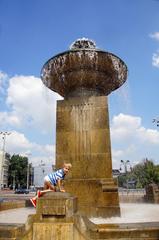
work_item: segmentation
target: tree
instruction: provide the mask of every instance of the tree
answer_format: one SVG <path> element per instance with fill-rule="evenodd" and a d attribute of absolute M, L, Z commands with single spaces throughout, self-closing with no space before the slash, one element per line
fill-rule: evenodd
<path fill-rule="evenodd" d="M 153 161 L 146 158 L 142 161 L 142 162 L 134 166 L 130 173 L 129 172 L 125 173 L 120 176 L 119 175 L 118 182 L 120 187 L 127 186 L 127 183 L 130 181 L 135 181 L 136 185 L 136 188 L 143 188 L 147 185 L 151 183 L 154 183 L 159 184 L 159 165 L 154 165 Z"/>
<path fill-rule="evenodd" d="M 159 184 L 159 166 L 157 165 L 155 166 L 152 160 L 148 160 L 147 158 L 143 160 L 142 163 L 135 165 L 132 171 L 132 175 L 135 180 L 136 178 L 137 184 L 137 185 L 143 187 L 143 188 L 147 185 L 151 183 L 154 183 Z"/>
<path fill-rule="evenodd" d="M 9 173 L 9 177 L 8 182 L 9 186 L 13 187 L 14 183 L 16 188 L 21 187 L 26 187 L 27 179 L 27 175 L 28 159 L 29 158 L 25 157 L 19 155 L 13 155 L 10 160 Z"/>

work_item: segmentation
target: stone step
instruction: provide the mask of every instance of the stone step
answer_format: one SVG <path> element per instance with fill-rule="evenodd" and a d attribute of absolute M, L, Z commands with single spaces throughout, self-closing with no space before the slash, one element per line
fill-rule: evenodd
<path fill-rule="evenodd" d="M 110 225 L 110 227 L 105 225 L 105 226 L 97 228 L 96 230 L 90 231 L 91 239 L 91 240 L 96 239 L 100 240 L 98 239 L 104 240 L 102 239 L 109 240 L 117 240 L 115 239 L 122 240 L 158 240 L 159 238 L 159 223 L 154 223 L 156 224 L 150 223 L 146 223 L 144 224 L 141 223 L 137 224 L 119 224 L 119 225 L 115 227 L 115 224 Z"/>
<path fill-rule="evenodd" d="M 118 191 L 118 187 L 110 185 L 104 184 L 103 183 L 102 188 L 103 192 L 117 192 Z"/>
<path fill-rule="evenodd" d="M 23 235 L 23 234 L 25 230 L 25 225 L 23 224 L 2 224 L 1 222 L 0 227 L 0 239 L 4 239 L 2 240 L 9 239 L 14 239 L 18 238 Z"/>
<path fill-rule="evenodd" d="M 16 240 L 16 238 L 1 238 L 0 236 L 0 240 Z"/>

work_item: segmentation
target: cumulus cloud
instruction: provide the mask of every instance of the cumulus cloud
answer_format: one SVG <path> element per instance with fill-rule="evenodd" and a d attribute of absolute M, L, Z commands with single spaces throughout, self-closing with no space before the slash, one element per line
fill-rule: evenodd
<path fill-rule="evenodd" d="M 4 127 L 8 125 L 16 127 L 20 127 L 21 123 L 19 118 L 16 113 L 12 112 L 0 112 L 0 123 L 1 127 L 6 128 Z"/>
<path fill-rule="evenodd" d="M 155 67 L 159 68 L 159 50 L 157 51 L 154 53 L 153 52 L 152 61 L 152 65 Z M 154 32 L 156 33 L 150 34 L 150 37 L 158 41 L 159 41 L 159 32 Z"/>
<path fill-rule="evenodd" d="M 147 157 L 152 156 L 151 150 L 155 148 L 157 153 L 157 150 L 159 146 L 159 131 L 152 129 L 147 129 L 143 126 L 142 125 L 142 119 L 139 117 L 128 115 L 126 115 L 121 113 L 118 115 L 113 117 L 111 125 L 111 132 L 112 152 L 113 166 L 118 166 L 119 168 L 120 160 L 123 159 L 128 159 L 132 161 L 132 164 L 134 164 L 143 158 Z"/>
<path fill-rule="evenodd" d="M 117 116 L 114 116 L 112 121 L 111 130 L 111 135 L 113 139 L 113 141 L 126 140 L 130 138 L 135 135 L 136 130 L 140 127 L 141 123 L 141 118 L 139 117 L 134 117 L 129 115 L 125 115 L 121 113 Z"/>
<path fill-rule="evenodd" d="M 7 74 L 0 72 L 0 91 L 4 93 L 3 99 L 3 103 L 5 110 L 0 112 L 0 122 L 1 130 L 11 130 L 12 134 L 7 137 L 6 151 L 11 154 L 17 154 L 24 155 L 28 153 L 28 152 L 32 153 L 29 157 L 31 161 L 35 164 L 39 162 L 44 159 L 49 162 L 53 163 L 55 158 L 55 146 L 52 144 L 45 143 L 45 141 L 42 141 L 43 137 L 41 134 L 51 135 L 51 139 L 53 139 L 53 135 L 55 131 L 56 111 L 56 100 L 62 99 L 59 95 L 51 91 L 45 87 L 40 79 L 33 76 L 16 76 L 9 78 Z M 39 142 L 37 137 L 35 136 L 36 142 L 30 141 L 28 137 L 32 134 L 33 136 L 36 129 L 36 135 L 38 132 L 39 138 Z M 0 137 L 0 143 L 1 149 L 3 143 Z M 38 143 L 43 142 L 42 144 Z"/>
<path fill-rule="evenodd" d="M 150 37 L 158 41 L 159 41 L 159 32 L 154 32 L 156 33 L 150 34 Z"/>
<path fill-rule="evenodd" d="M 15 76 L 10 79 L 9 83 L 7 99 L 6 101 L 11 110 L 9 115 L 17 119 L 17 122 L 15 119 L 15 125 L 24 126 L 22 127 L 29 126 L 36 128 L 40 131 L 44 133 L 48 133 L 55 125 L 55 118 L 56 110 L 55 112 L 56 104 L 56 100 L 62 98 L 56 94 L 45 88 L 45 87 L 40 79 L 33 76 Z M 14 123 L 14 121 L 11 122 Z"/>
<path fill-rule="evenodd" d="M 12 131 L 10 135 L 7 135 L 6 140 L 5 151 L 10 153 L 11 155 L 16 154 L 18 154 L 24 156 L 28 156 L 29 160 L 35 165 L 38 164 L 43 160 L 47 159 L 47 162 L 50 163 L 54 163 L 55 155 L 55 147 L 56 146 L 47 144 L 48 145 L 37 144 L 36 142 L 32 142 L 28 140 L 24 134 L 16 131 Z M 2 149 L 3 142 L 2 138 L 0 138 L 0 143 Z M 33 151 L 33 155 L 32 153 Z"/>
<path fill-rule="evenodd" d="M 119 168 L 120 166 L 120 161 L 123 160 L 130 160 L 132 165 L 135 164 L 136 160 L 134 160 L 134 154 L 137 150 L 136 146 L 134 144 L 130 144 L 130 145 L 125 143 L 124 145 L 123 143 L 122 149 L 118 149 L 112 148 L 112 155 L 113 167 L 115 168 Z"/>
<path fill-rule="evenodd" d="M 0 72 L 0 94 L 4 94 L 5 93 L 5 89 L 8 82 L 8 75 L 5 73 L 1 71 Z"/>
<path fill-rule="evenodd" d="M 141 118 L 139 117 L 128 115 L 126 115 L 121 113 L 117 116 L 114 116 L 112 122 L 111 131 L 111 135 L 114 141 L 124 140 L 130 140 L 128 141 L 136 140 L 144 142 L 151 144 L 155 144 L 159 145 L 159 133 L 157 130 L 149 129 L 144 128 L 141 124 L 142 122 Z"/>

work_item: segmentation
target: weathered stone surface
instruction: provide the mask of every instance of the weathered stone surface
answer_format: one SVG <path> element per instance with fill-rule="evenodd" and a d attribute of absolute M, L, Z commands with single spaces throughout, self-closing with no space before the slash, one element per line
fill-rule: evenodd
<path fill-rule="evenodd" d="M 110 137 L 108 118 L 107 98 L 102 96 L 103 97 L 77 98 L 73 98 L 66 100 L 58 101 L 57 106 L 57 128 L 56 151 L 56 157 L 57 167 L 60 167 L 64 161 L 71 161 L 73 167 L 70 172 L 69 178 L 87 178 L 85 179 L 94 178 L 112 178 L 112 164 L 111 160 Z"/>
<path fill-rule="evenodd" d="M 73 215 L 77 210 L 77 199 L 70 194 L 68 193 L 52 192 L 48 192 L 42 197 L 38 199 L 37 203 L 37 207 L 36 212 L 38 215 L 47 216 L 52 216 L 56 217 L 60 216 L 67 217 L 72 217 Z"/>
<path fill-rule="evenodd" d="M 117 184 L 112 177 L 111 145 L 110 140 L 109 119 L 108 112 L 107 97 L 101 96 L 96 97 L 70 98 L 67 100 L 58 101 L 57 106 L 57 128 L 56 151 L 56 163 L 58 168 L 65 162 L 72 162 L 72 168 L 65 182 L 65 187 L 67 191 L 78 197 L 79 210 L 88 214 L 99 215 L 101 214 L 107 216 L 120 214 Z"/>
<path fill-rule="evenodd" d="M 34 223 L 33 226 L 33 240 L 54 240 L 52 239 L 59 240 L 74 240 L 73 233 L 73 223 Z"/>
<path fill-rule="evenodd" d="M 1 202 L 0 205 L 0 211 L 11 209 L 16 208 L 20 208 L 25 207 L 25 201 L 9 201 L 7 202 Z"/>
<path fill-rule="evenodd" d="M 25 229 L 25 228 L 24 224 L 2 224 L 1 222 L 0 227 L 0 239 L 20 239 L 21 235 L 22 236 Z"/>
<path fill-rule="evenodd" d="M 150 185 L 146 186 L 146 194 L 145 198 L 147 202 L 158 203 L 159 203 L 159 187 L 155 184 L 148 184 Z"/>
<path fill-rule="evenodd" d="M 106 239 L 111 240 L 118 240 L 116 239 L 125 240 L 158 240 L 159 238 L 159 223 L 154 222 L 144 223 L 124 223 L 118 224 L 120 223 L 100 224 L 95 224 L 92 222 L 86 217 L 76 216 L 74 222 L 75 225 L 81 235 L 84 236 L 84 239 L 91 240 L 95 239 L 97 240 L 101 239 L 102 240 Z"/>
<path fill-rule="evenodd" d="M 73 50 L 62 53 L 55 56 L 46 62 L 42 69 L 41 76 L 43 83 L 49 88 L 58 93 L 62 96 L 66 97 L 79 96 L 85 95 L 85 90 L 83 93 L 83 87 L 87 91 L 89 88 L 89 95 L 108 95 L 112 91 L 118 88 L 126 81 L 127 75 L 127 68 L 124 62 L 118 57 L 113 54 L 99 50 L 95 49 L 84 49 L 80 48 L 80 49 Z"/>

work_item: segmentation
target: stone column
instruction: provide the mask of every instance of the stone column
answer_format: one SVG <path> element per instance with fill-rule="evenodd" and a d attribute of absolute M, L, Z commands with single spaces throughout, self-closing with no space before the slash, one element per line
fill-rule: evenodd
<path fill-rule="evenodd" d="M 88 215 L 92 215 L 96 216 L 101 215 L 106 216 L 119 215 L 119 203 L 117 187 L 112 178 L 112 169 L 111 150 L 110 137 L 109 122 L 107 98 L 106 96 L 94 96 L 88 97 L 86 96 L 81 98 L 79 97 L 68 98 L 67 100 L 61 100 L 57 102 L 57 113 L 56 146 L 56 160 L 57 168 L 60 168 L 63 162 L 71 162 L 73 166 L 65 183 L 65 189 L 78 197 L 78 205 L 80 210 Z"/>

